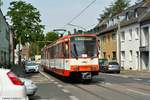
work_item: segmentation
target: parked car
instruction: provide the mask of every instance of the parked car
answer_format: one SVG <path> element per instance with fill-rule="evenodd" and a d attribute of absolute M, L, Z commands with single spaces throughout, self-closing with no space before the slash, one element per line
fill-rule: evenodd
<path fill-rule="evenodd" d="M 37 89 L 37 87 L 33 81 L 25 78 L 19 78 L 24 84 L 26 88 L 27 94 L 28 96 L 32 96 L 36 93 Z"/>
<path fill-rule="evenodd" d="M 120 69 L 121 69 L 119 64 L 115 61 L 109 61 L 109 64 L 107 72 L 111 72 L 120 73 Z"/>
<path fill-rule="evenodd" d="M 0 100 L 6 100 L 4 99 L 11 100 L 29 100 L 28 96 L 26 94 L 26 90 L 24 85 L 22 81 L 12 72 L 8 69 L 6 69 L 0 68 Z"/>
<path fill-rule="evenodd" d="M 109 64 L 107 59 L 99 59 L 100 72 L 106 72 L 108 69 L 108 64 Z"/>
<path fill-rule="evenodd" d="M 25 71 L 26 73 L 31 72 L 39 72 L 39 65 L 33 62 L 27 62 L 25 65 Z"/>

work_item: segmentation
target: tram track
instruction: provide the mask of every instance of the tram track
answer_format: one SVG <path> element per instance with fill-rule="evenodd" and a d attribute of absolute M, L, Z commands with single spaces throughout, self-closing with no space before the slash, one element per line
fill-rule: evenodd
<path fill-rule="evenodd" d="M 109 90 L 113 92 L 115 92 L 122 95 L 130 97 L 136 100 L 139 99 L 135 97 L 128 94 L 124 92 L 122 92 L 118 90 L 108 87 L 98 84 L 94 85 L 108 90 Z"/>
<path fill-rule="evenodd" d="M 78 85 L 73 85 L 72 83 L 73 86 L 82 90 L 89 94 L 94 96 L 100 99 L 101 100 L 110 100 L 105 98 L 105 97 L 98 95 L 95 93 L 91 92 L 91 91 L 84 88 Z"/>
<path fill-rule="evenodd" d="M 129 87 L 137 89 L 142 90 L 146 92 L 150 92 L 150 89 L 147 89 L 139 87 L 129 85 L 125 84 L 121 85 L 122 86 Z"/>
<path fill-rule="evenodd" d="M 84 84 L 82 83 L 81 85 L 81 82 L 77 83 L 79 82 L 75 83 L 70 83 L 65 81 L 65 82 L 61 80 L 60 79 L 53 76 L 52 77 L 61 84 L 63 84 L 63 86 L 68 85 L 72 86 L 79 89 L 87 94 L 88 94 L 95 97 L 95 98 L 99 98 L 99 100 L 111 100 L 106 97 L 108 95 L 104 95 L 104 96 L 99 94 L 96 92 L 94 91 L 97 90 L 99 88 L 103 89 L 107 91 L 116 95 L 116 96 L 120 94 L 121 95 L 124 97 L 128 97 L 129 99 L 130 100 L 140 100 L 136 95 L 139 95 L 137 90 L 137 93 L 136 90 L 138 89 L 142 90 L 146 92 L 150 92 L 150 90 L 141 88 L 139 87 L 134 86 L 130 85 L 123 84 L 119 85 L 121 84 L 112 84 L 116 86 L 123 87 L 124 87 L 124 91 L 122 88 L 120 88 L 121 90 L 116 89 L 118 88 L 114 89 L 113 85 L 112 87 L 110 86 L 108 86 L 104 83 L 106 82 L 98 83 L 100 82 L 96 83 L 98 82 L 90 83 L 88 85 L 88 89 L 85 83 L 85 86 L 83 86 Z M 93 90 L 91 89 L 89 88 L 93 88 Z M 95 86 L 94 88 L 92 87 Z M 133 91 L 128 91 L 131 90 Z M 134 93 L 135 95 L 133 95 Z M 141 93 L 140 95 L 142 95 Z M 147 97 L 149 97 L 148 95 Z M 140 94 L 140 91 L 139 92 Z"/>

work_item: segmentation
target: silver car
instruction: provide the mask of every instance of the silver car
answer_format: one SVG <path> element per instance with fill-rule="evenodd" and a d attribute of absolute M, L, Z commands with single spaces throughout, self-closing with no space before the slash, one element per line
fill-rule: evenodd
<path fill-rule="evenodd" d="M 25 64 L 25 71 L 26 73 L 31 72 L 39 72 L 39 65 L 33 62 L 29 62 Z"/>
<path fill-rule="evenodd" d="M 32 96 L 36 93 L 37 89 L 37 87 L 33 81 L 28 79 L 23 78 L 19 78 L 24 84 L 26 88 L 26 91 L 28 96 Z"/>
<path fill-rule="evenodd" d="M 109 62 L 108 67 L 107 73 L 108 72 L 113 72 L 120 73 L 120 66 L 117 62 L 113 61 L 109 61 L 108 64 Z"/>

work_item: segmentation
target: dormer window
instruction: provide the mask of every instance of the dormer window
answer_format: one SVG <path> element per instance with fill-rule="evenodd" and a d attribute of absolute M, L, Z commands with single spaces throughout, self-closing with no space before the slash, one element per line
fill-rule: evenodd
<path fill-rule="evenodd" d="M 134 12 L 135 18 L 137 18 L 138 17 L 138 13 L 136 8 Z"/>
<path fill-rule="evenodd" d="M 126 20 L 128 21 L 129 20 L 128 13 L 127 11 L 126 16 Z"/>

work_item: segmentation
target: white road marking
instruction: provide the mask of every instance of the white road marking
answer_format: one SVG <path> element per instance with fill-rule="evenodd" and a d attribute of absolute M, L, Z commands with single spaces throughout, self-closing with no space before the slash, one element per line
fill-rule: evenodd
<path fill-rule="evenodd" d="M 71 100 L 80 100 L 75 96 L 69 96 Z"/>
<path fill-rule="evenodd" d="M 126 78 L 130 78 L 128 76 L 123 75 L 120 77 Z"/>
<path fill-rule="evenodd" d="M 47 75 L 44 73 L 40 71 L 39 72 L 48 79 L 51 80 L 51 78 Z"/>
<path fill-rule="evenodd" d="M 32 76 L 32 78 L 39 78 L 41 76 L 36 75 L 38 76 Z"/>
<path fill-rule="evenodd" d="M 36 84 L 40 83 L 38 84 L 43 83 L 45 83 L 42 81 L 34 81 L 35 85 Z M 53 83 L 51 82 L 46 82 L 47 83 Z"/>
<path fill-rule="evenodd" d="M 59 87 L 64 87 L 60 84 L 56 85 Z"/>
<path fill-rule="evenodd" d="M 150 82 L 150 80 L 147 81 Z"/>
<path fill-rule="evenodd" d="M 108 75 L 120 77 L 127 78 L 129 78 L 129 76 L 124 75 L 112 74 L 106 74 Z"/>
<path fill-rule="evenodd" d="M 53 82 L 56 84 L 58 84 L 58 82 Z"/>
<path fill-rule="evenodd" d="M 139 81 L 143 79 L 135 78 L 133 79 Z"/>
<path fill-rule="evenodd" d="M 63 92 L 68 93 L 69 93 L 69 91 L 65 89 L 62 89 Z"/>
<path fill-rule="evenodd" d="M 148 94 L 138 91 L 130 89 L 126 89 L 131 92 L 132 92 L 143 95 L 148 96 L 150 96 L 150 94 Z"/>
<path fill-rule="evenodd" d="M 105 84 L 105 82 L 100 82 L 100 84 Z"/>
<path fill-rule="evenodd" d="M 53 78 L 52 80 L 51 78 L 51 82 L 54 82 Z"/>
<path fill-rule="evenodd" d="M 105 85 L 113 85 L 110 83 L 106 82 Z"/>

